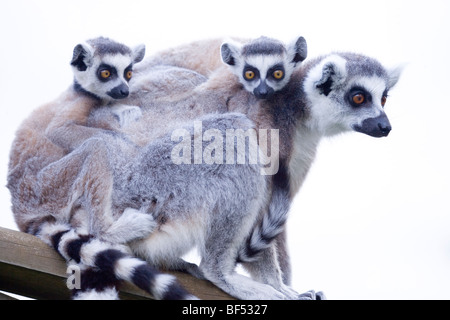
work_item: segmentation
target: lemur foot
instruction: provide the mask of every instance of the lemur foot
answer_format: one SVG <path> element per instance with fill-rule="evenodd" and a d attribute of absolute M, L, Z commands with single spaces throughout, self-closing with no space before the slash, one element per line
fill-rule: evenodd
<path fill-rule="evenodd" d="M 326 296 L 325 295 L 322 291 L 316 292 L 313 290 L 309 290 L 311 291 L 308 291 L 299 295 L 298 299 L 301 300 L 326 300 Z"/>

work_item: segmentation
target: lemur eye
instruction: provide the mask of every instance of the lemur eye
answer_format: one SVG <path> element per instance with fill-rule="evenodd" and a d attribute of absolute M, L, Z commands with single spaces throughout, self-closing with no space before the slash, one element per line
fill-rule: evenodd
<path fill-rule="evenodd" d="M 387 99 L 387 96 L 383 96 L 381 100 L 381 104 L 383 108 L 384 107 L 386 103 Z"/>
<path fill-rule="evenodd" d="M 245 72 L 244 75 L 244 76 L 246 80 L 250 80 L 254 79 L 255 75 L 255 72 L 250 70 L 249 70 Z"/>
<path fill-rule="evenodd" d="M 125 75 L 127 80 L 130 80 L 132 77 L 133 73 L 131 70 L 125 73 L 127 74 Z"/>
<path fill-rule="evenodd" d="M 364 94 L 360 93 L 356 93 L 358 94 L 353 95 L 352 100 L 354 104 L 359 105 L 360 105 L 365 102 L 365 98 Z"/>
<path fill-rule="evenodd" d="M 278 80 L 281 80 L 284 76 L 284 72 L 281 70 L 277 70 L 273 72 L 273 77 Z"/>
<path fill-rule="evenodd" d="M 107 79 L 111 76 L 111 72 L 108 70 L 102 70 L 100 73 L 100 74 L 103 79 Z"/>

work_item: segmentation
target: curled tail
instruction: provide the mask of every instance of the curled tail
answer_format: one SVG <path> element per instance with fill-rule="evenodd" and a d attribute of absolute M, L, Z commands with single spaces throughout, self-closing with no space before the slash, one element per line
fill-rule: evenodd
<path fill-rule="evenodd" d="M 279 170 L 272 178 L 272 183 L 273 189 L 268 211 L 263 217 L 262 222 L 252 230 L 252 232 L 247 239 L 245 246 L 242 247 L 239 253 L 238 262 L 252 262 L 258 259 L 260 253 L 270 247 L 274 239 L 283 232 L 290 208 L 291 199 L 290 196 L 290 177 L 287 163 L 285 159 L 279 159 Z"/>
<path fill-rule="evenodd" d="M 181 286 L 174 276 L 160 273 L 145 262 L 130 255 L 123 246 L 111 244 L 89 235 L 81 235 L 69 225 L 53 223 L 45 223 L 40 229 L 37 236 L 53 247 L 66 261 L 75 261 L 82 270 L 80 278 L 82 285 L 73 292 L 73 299 L 118 299 L 116 287 L 121 280 L 129 281 L 159 300 L 197 299 Z"/>
<path fill-rule="evenodd" d="M 253 229 L 245 244 L 240 250 L 238 258 L 238 262 L 251 262 L 257 260 L 260 253 L 271 246 L 274 239 L 283 232 L 290 208 L 290 200 L 288 191 L 282 188 L 275 188 L 273 192 L 268 211 L 264 216 L 260 224 Z"/>

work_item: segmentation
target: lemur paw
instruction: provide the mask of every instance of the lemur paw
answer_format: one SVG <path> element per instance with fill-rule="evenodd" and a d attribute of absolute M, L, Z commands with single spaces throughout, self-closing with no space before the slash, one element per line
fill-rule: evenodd
<path fill-rule="evenodd" d="M 141 108 L 137 106 L 121 105 L 117 105 L 113 107 L 112 106 L 112 110 L 113 114 L 117 116 L 121 127 L 124 127 L 129 125 L 139 120 L 142 116 L 142 112 Z"/>

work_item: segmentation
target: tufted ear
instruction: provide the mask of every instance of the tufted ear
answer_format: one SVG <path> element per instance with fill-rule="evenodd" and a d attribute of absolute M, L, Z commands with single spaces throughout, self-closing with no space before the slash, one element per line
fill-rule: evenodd
<path fill-rule="evenodd" d="M 394 87 L 397 83 L 404 69 L 405 65 L 399 65 L 395 67 L 388 70 L 388 89 L 390 89 Z"/>
<path fill-rule="evenodd" d="M 322 63 L 320 79 L 318 79 L 315 83 L 316 88 L 320 90 L 320 92 L 326 96 L 335 88 L 345 81 L 347 76 L 346 65 L 346 61 L 342 58 L 338 56 L 331 56 L 325 59 Z"/>
<path fill-rule="evenodd" d="M 73 52 L 73 56 L 71 61 L 71 65 L 75 67 L 80 71 L 86 71 L 87 68 L 92 64 L 92 60 L 94 52 L 94 50 L 91 46 L 86 43 L 82 44 L 79 44 L 74 48 Z"/>
<path fill-rule="evenodd" d="M 292 62 L 296 63 L 301 62 L 305 60 L 307 56 L 307 44 L 306 40 L 302 37 L 299 37 L 296 42 L 288 47 L 288 52 L 292 57 Z"/>
<path fill-rule="evenodd" d="M 143 44 L 136 46 L 133 50 L 132 56 L 134 63 L 138 63 L 142 61 L 144 58 L 146 49 L 144 44 Z"/>
<path fill-rule="evenodd" d="M 222 61 L 226 64 L 233 66 L 236 64 L 236 60 L 241 57 L 240 51 L 241 53 L 241 47 L 242 46 L 237 43 L 231 42 L 227 42 L 222 44 L 221 49 L 221 53 Z"/>

